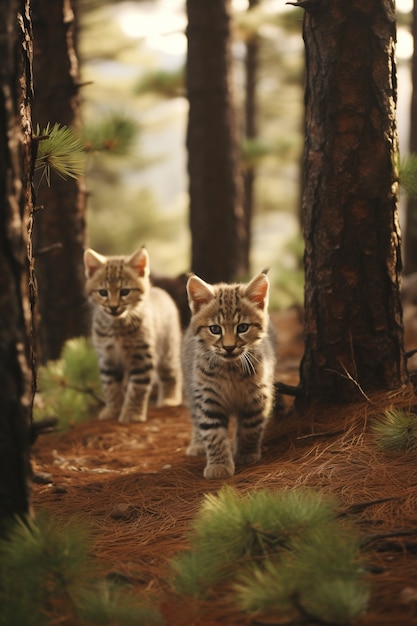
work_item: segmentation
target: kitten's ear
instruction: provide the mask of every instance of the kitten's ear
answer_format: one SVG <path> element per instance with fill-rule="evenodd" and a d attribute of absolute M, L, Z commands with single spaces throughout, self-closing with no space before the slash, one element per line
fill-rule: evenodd
<path fill-rule="evenodd" d="M 139 276 L 144 277 L 148 277 L 150 273 L 150 267 L 149 256 L 147 250 L 143 247 L 134 253 L 128 260 L 128 264 L 137 272 Z"/>
<path fill-rule="evenodd" d="M 245 290 L 245 297 L 255 304 L 258 308 L 262 309 L 266 309 L 268 305 L 269 291 L 269 279 L 265 273 L 261 273 L 250 281 Z"/>
<path fill-rule="evenodd" d="M 186 288 L 190 307 L 193 314 L 197 313 L 201 306 L 210 302 L 214 297 L 214 292 L 212 286 L 207 283 L 195 275 L 191 275 L 188 280 Z"/>
<path fill-rule="evenodd" d="M 89 278 L 94 275 L 95 272 L 106 263 L 106 257 L 103 256 L 91 249 L 86 249 L 84 253 L 84 265 L 85 269 L 86 277 Z"/>

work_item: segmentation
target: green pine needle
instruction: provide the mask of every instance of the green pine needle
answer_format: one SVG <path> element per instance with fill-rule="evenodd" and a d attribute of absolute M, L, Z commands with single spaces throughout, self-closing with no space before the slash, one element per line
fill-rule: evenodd
<path fill-rule="evenodd" d="M 319 578 L 316 583 L 312 585 L 299 596 L 298 601 L 298 607 L 300 611 L 317 621 L 324 623 L 344 626 L 350 624 L 366 611 L 369 601 L 369 590 L 367 585 L 363 581 L 358 578 L 352 579 L 341 578 Z M 312 572 L 315 579 L 314 572 Z"/>
<path fill-rule="evenodd" d="M 117 155 L 127 155 L 135 143 L 138 132 L 138 125 L 136 121 L 123 113 L 115 111 L 110 112 L 101 119 L 93 123 L 86 125 L 83 132 L 83 141 L 87 152 L 106 152 Z"/>
<path fill-rule="evenodd" d="M 138 82 L 134 89 L 135 94 L 140 95 L 153 92 L 163 97 L 171 98 L 183 95 L 184 91 L 184 68 L 180 68 L 179 70 L 173 71 L 158 70 L 147 74 Z"/>
<path fill-rule="evenodd" d="M 272 151 L 270 147 L 258 139 L 251 139 L 247 138 L 242 142 L 241 149 L 243 162 L 246 167 L 255 167 L 266 156 L 270 155 Z"/>
<path fill-rule="evenodd" d="M 405 190 L 408 195 L 412 197 L 417 197 L 417 154 L 413 153 L 408 156 L 400 161 L 399 166 L 399 179 L 401 187 Z"/>
<path fill-rule="evenodd" d="M 365 610 L 370 592 L 364 582 L 358 540 L 355 533 L 338 519 L 335 510 L 335 502 L 312 490 L 298 489 L 275 493 L 265 489 L 242 496 L 230 487 L 224 486 L 217 495 L 207 494 L 193 524 L 189 538 L 190 548 L 171 562 L 174 589 L 180 594 L 202 597 L 215 596 L 220 588 L 240 610 L 251 611 L 271 619 L 299 620 L 306 617 L 327 623 L 348 624 Z"/>
<path fill-rule="evenodd" d="M 162 618 L 159 612 L 152 607 L 138 601 L 138 599 L 124 589 L 110 584 L 104 581 L 100 581 L 99 583 L 83 593 L 78 603 L 78 612 L 82 620 L 82 624 L 88 623 L 88 625 L 98 624 L 111 625 L 116 624 L 126 626 L 163 626 L 165 622 Z"/>
<path fill-rule="evenodd" d="M 41 515 L 35 520 L 17 521 L 11 529 L 7 540 L 0 541 L 0 626 L 52 626 L 59 623 L 75 626 L 90 626 L 94 624 L 126 626 L 163 626 L 164 622 L 159 612 L 131 594 L 127 589 L 115 586 L 99 578 L 90 558 L 92 534 L 84 523 L 77 519 L 72 519 L 64 524 L 46 515 Z"/>
<path fill-rule="evenodd" d="M 385 410 L 384 415 L 377 419 L 373 426 L 373 430 L 378 447 L 384 450 L 401 451 L 405 452 L 417 448 L 417 415 L 406 411 L 402 409 L 394 409 Z"/>
<path fill-rule="evenodd" d="M 49 362 L 44 366 L 40 367 L 38 373 L 39 378 L 38 383 L 39 392 L 35 400 L 34 413 L 34 419 L 38 420 L 57 415 L 61 429 L 66 429 L 71 423 L 86 421 L 101 405 L 101 388 L 96 354 L 89 340 L 81 337 L 66 341 L 59 360 Z"/>
<path fill-rule="evenodd" d="M 9 534 L 8 539 L 0 541 L 0 624 L 5 626 L 11 624 L 15 626 L 34 625 L 44 626 L 50 622 L 45 618 L 57 601 L 62 601 L 71 616 L 74 612 L 74 603 L 71 589 L 84 584 L 88 575 L 88 552 L 89 536 L 86 527 L 77 519 L 63 525 L 43 515 L 35 522 L 31 520 L 17 520 Z M 14 611 L 16 613 L 11 620 Z"/>
<path fill-rule="evenodd" d="M 85 168 L 86 156 L 84 147 L 81 142 L 70 128 L 56 124 L 52 126 L 48 123 L 45 129 L 41 130 L 38 125 L 35 137 L 39 138 L 39 142 L 35 166 L 35 170 L 42 170 L 42 175 L 47 181 L 48 185 L 50 185 L 51 170 L 55 171 L 61 178 L 79 178 L 84 172 Z"/>

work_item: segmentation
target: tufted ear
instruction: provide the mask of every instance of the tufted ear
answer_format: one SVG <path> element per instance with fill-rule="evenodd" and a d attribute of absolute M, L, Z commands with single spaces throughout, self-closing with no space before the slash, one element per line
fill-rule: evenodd
<path fill-rule="evenodd" d="M 269 291 L 269 279 L 265 273 L 261 273 L 250 281 L 245 290 L 245 297 L 255 304 L 258 308 L 262 309 L 266 309 L 268 307 Z"/>
<path fill-rule="evenodd" d="M 96 271 L 106 263 L 106 257 L 99 254 L 91 249 L 86 249 L 84 253 L 84 264 L 86 276 L 88 278 L 92 277 Z"/>
<path fill-rule="evenodd" d="M 148 277 L 150 273 L 150 268 L 149 255 L 146 249 L 143 247 L 133 253 L 126 263 L 135 270 L 139 276 L 144 277 Z"/>
<path fill-rule="evenodd" d="M 195 275 L 193 273 L 189 278 L 186 286 L 190 308 L 193 314 L 197 313 L 200 308 L 214 299 L 214 294 L 213 287 Z"/>

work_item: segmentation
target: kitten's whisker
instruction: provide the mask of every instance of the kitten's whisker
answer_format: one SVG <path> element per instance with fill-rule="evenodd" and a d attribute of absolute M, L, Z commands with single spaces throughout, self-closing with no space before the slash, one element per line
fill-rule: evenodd
<path fill-rule="evenodd" d="M 255 374 L 255 370 L 256 371 L 251 359 L 251 353 L 247 352 L 242 353 L 242 354 L 240 358 L 242 366 L 242 369 L 245 374 L 245 372 L 249 375 Z"/>

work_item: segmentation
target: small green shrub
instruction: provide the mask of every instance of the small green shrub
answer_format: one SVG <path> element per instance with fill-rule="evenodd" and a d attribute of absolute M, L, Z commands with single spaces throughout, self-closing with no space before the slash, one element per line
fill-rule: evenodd
<path fill-rule="evenodd" d="M 98 577 L 89 555 L 91 550 L 91 533 L 85 524 L 75 518 L 64 524 L 46 515 L 40 515 L 37 520 L 18 520 L 10 530 L 8 538 L 0 541 L 0 626 L 51 626 L 58 623 L 74 626 L 90 626 L 94 624 L 126 626 L 162 626 L 164 622 L 158 611 L 133 597 L 126 588 L 117 587 Z"/>
<path fill-rule="evenodd" d="M 341 522 L 335 512 L 335 502 L 314 491 L 303 489 L 290 490 L 278 493 L 262 490 L 242 496 L 229 487 L 223 487 L 217 495 L 207 495 L 192 525 L 189 539 L 190 549 L 177 556 L 171 563 L 173 586 L 177 593 L 197 597 L 215 597 L 220 587 L 229 597 L 230 601 L 240 609 L 264 616 L 267 620 L 274 619 L 298 620 L 305 617 L 325 623 L 349 624 L 365 610 L 369 597 L 368 585 L 364 582 L 358 539 L 352 528 Z"/>
<path fill-rule="evenodd" d="M 417 448 L 417 415 L 402 409 L 394 409 L 385 410 L 385 413 L 377 419 L 372 428 L 378 447 L 384 450 L 388 450 L 404 452 Z"/>
<path fill-rule="evenodd" d="M 84 421 L 91 417 L 98 409 L 102 403 L 100 396 L 101 388 L 96 354 L 89 340 L 82 338 L 76 338 L 66 342 L 59 360 L 48 362 L 46 366 L 40 367 L 38 385 L 39 391 L 34 408 L 34 416 L 35 420 L 51 417 L 58 417 L 60 428 L 67 428 L 71 423 Z"/>

